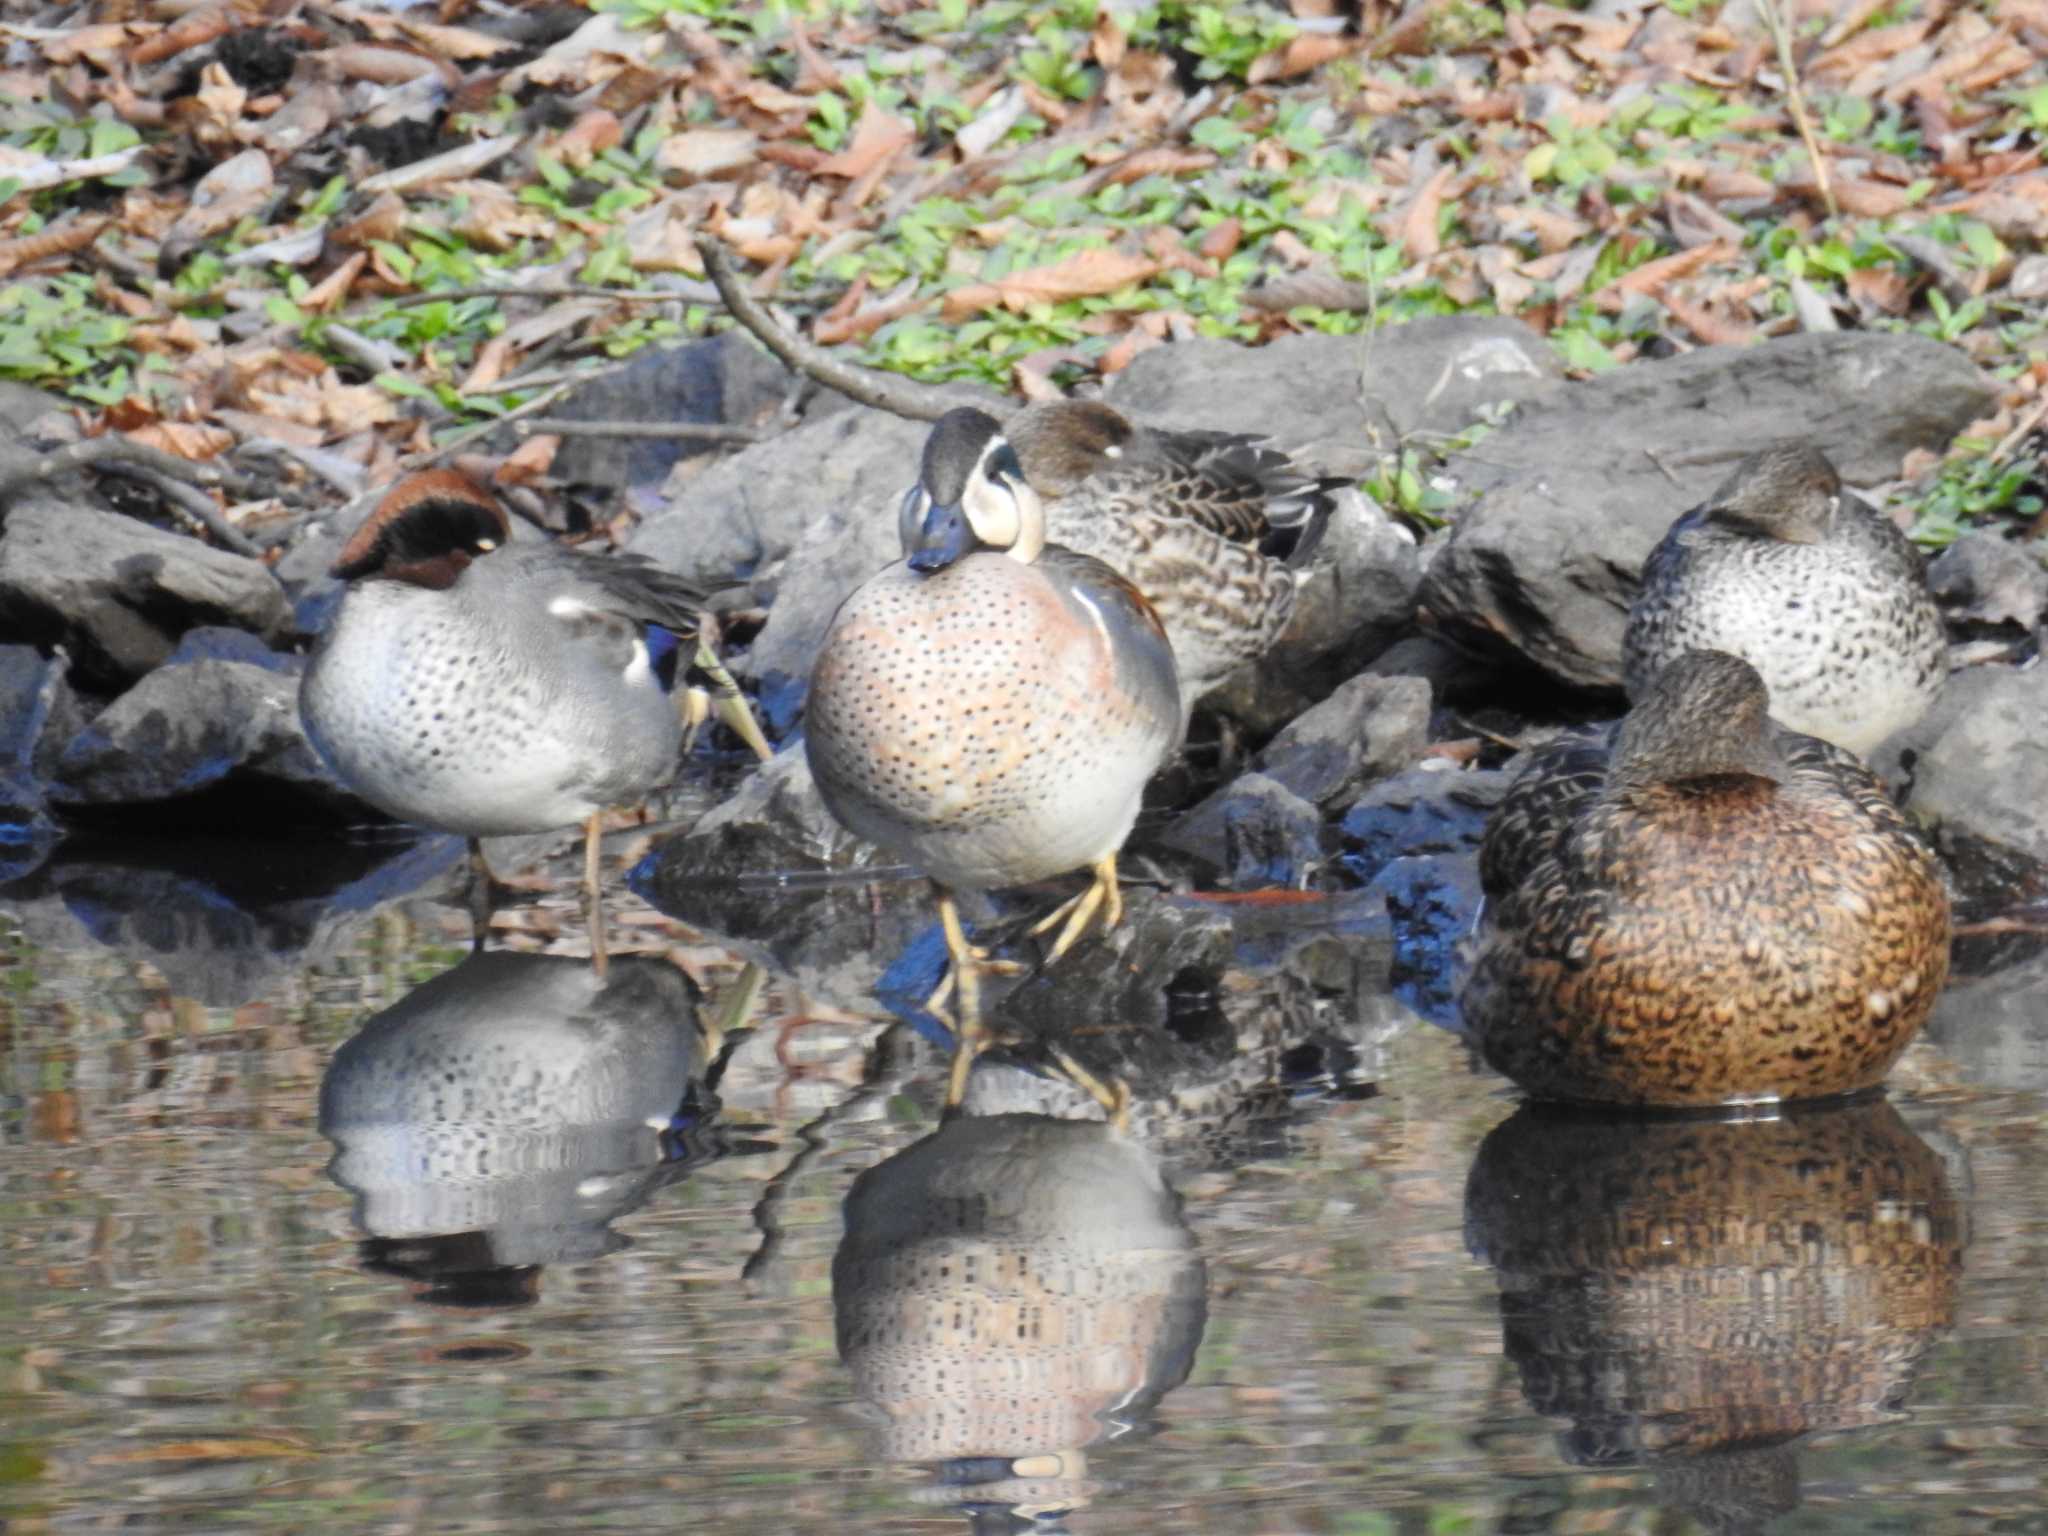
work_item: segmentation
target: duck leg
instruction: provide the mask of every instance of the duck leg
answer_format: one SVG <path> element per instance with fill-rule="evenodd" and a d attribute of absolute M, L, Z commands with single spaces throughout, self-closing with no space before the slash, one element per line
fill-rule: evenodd
<path fill-rule="evenodd" d="M 586 924 L 591 950 L 591 961 L 594 974 L 600 982 L 605 981 L 608 967 L 600 877 L 601 831 L 602 811 L 591 814 L 585 824 L 585 853 L 582 897 Z"/>
<path fill-rule="evenodd" d="M 467 838 L 470 870 L 467 903 L 473 926 L 472 953 L 481 953 L 485 948 L 490 921 L 495 909 L 498 883 L 488 863 L 480 838 Z"/>
<path fill-rule="evenodd" d="M 1055 1046 L 1049 1048 L 1051 1055 L 1063 1074 L 1104 1108 L 1109 1126 L 1121 1135 L 1129 1130 L 1131 1096 L 1128 1085 L 1119 1077 L 1111 1077 L 1106 1081 L 1084 1068 L 1063 1050 Z"/>
<path fill-rule="evenodd" d="M 1083 892 L 1066 902 L 1028 931 L 1035 936 L 1060 925 L 1059 933 L 1044 963 L 1051 964 L 1065 954 L 1081 936 L 1099 911 L 1103 932 L 1111 930 L 1121 921 L 1123 906 L 1117 872 L 1117 854 L 1113 851 L 1091 863 L 1092 881 Z"/>
<path fill-rule="evenodd" d="M 949 977 L 954 995 L 953 1015 L 955 1042 L 945 1106 L 949 1112 L 958 1108 L 963 1100 L 974 1059 L 984 1044 L 984 1031 L 980 1017 L 979 983 L 981 967 L 988 963 L 987 955 L 968 942 L 951 890 L 935 885 L 939 911 L 950 959 Z"/>

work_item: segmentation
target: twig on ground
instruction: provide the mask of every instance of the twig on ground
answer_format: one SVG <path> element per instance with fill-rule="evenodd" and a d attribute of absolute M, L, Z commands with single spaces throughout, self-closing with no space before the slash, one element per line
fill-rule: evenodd
<path fill-rule="evenodd" d="M 357 365 L 373 375 L 398 371 L 408 360 L 402 352 L 389 344 L 369 337 L 338 321 L 326 325 L 324 334 L 335 347 Z"/>
<path fill-rule="evenodd" d="M 163 473 L 154 467 L 135 462 L 112 462 L 102 466 L 107 472 L 132 479 L 146 486 L 187 519 L 208 533 L 224 547 L 238 554 L 253 558 L 262 558 L 262 548 L 228 521 L 206 492 L 173 475 Z"/>
<path fill-rule="evenodd" d="M 190 460 L 113 432 L 79 440 L 44 456 L 0 481 L 0 507 L 30 485 L 46 483 L 66 473 L 85 468 L 105 469 L 119 465 L 136 466 L 187 486 L 220 487 L 238 494 L 254 490 L 251 483 L 235 472 L 219 464 Z"/>
<path fill-rule="evenodd" d="M 2048 420 L 2048 394 L 2044 394 L 2019 420 L 2012 429 L 1994 448 L 1990 456 L 1990 462 L 1995 465 L 2003 462 L 2028 435 Z"/>
<path fill-rule="evenodd" d="M 883 375 L 834 360 L 818 347 L 785 331 L 747 289 L 733 268 L 722 244 L 709 235 L 700 234 L 695 241 L 707 272 L 734 319 L 788 366 L 863 404 L 913 420 L 935 421 L 958 402 L 955 398 L 909 380 Z"/>
<path fill-rule="evenodd" d="M 769 434 L 757 428 L 736 425 L 684 423 L 655 423 L 581 420 L 568 418 L 536 417 L 519 422 L 516 429 L 522 437 L 546 433 L 569 437 L 606 437 L 613 438 L 751 443 L 763 441 Z"/>
<path fill-rule="evenodd" d="M 1779 0 L 1758 0 L 1758 6 L 1774 39 L 1788 104 L 1811 165 L 1828 217 L 1832 220 L 1840 215 L 1832 189 L 1827 163 L 1822 153 L 1807 107 L 1792 49 L 1791 34 Z"/>
<path fill-rule="evenodd" d="M 460 432 L 427 454 L 412 462 L 410 468 L 424 468 L 439 463 L 468 445 L 502 427 L 538 414 L 575 386 L 611 370 L 601 369 L 567 379 L 545 390 L 520 406 Z"/>
<path fill-rule="evenodd" d="M 592 285 L 565 284 L 549 285 L 484 285 L 426 291 L 377 300 L 379 306 L 407 307 L 441 301 L 457 302 L 475 298 L 534 298 L 545 299 L 590 298 L 630 303 L 673 303 L 721 305 L 721 297 L 710 285 L 692 283 L 685 287 L 667 290 L 626 289 Z"/>

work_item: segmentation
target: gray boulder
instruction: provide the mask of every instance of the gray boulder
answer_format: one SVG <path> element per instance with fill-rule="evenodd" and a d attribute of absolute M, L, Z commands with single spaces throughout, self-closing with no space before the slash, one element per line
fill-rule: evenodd
<path fill-rule="evenodd" d="M 1709 347 L 1666 361 L 1633 364 L 1529 402 L 1503 429 L 1447 461 L 1447 472 L 1476 500 L 1461 512 L 1422 582 L 1421 606 L 1446 632 L 1489 653 L 1519 655 L 1568 685 L 1594 689 L 1619 688 L 1621 638 L 1643 561 L 1673 519 L 1705 497 L 1742 456 L 1769 442 L 1806 436 L 1828 451 L 1848 481 L 1866 483 L 1890 477 L 1912 447 L 1939 447 L 1993 404 L 1992 386 L 1961 351 L 1919 336 L 1844 332 L 1790 336 L 1751 347 Z"/>
<path fill-rule="evenodd" d="M 192 794 L 234 775 L 280 786 L 326 810 L 355 817 L 374 815 L 336 780 L 314 752 L 299 721 L 297 677 L 254 661 L 206 657 L 159 668 L 118 698 L 70 742 L 59 761 L 51 796 L 62 805 L 99 806 L 161 801 Z"/>
<path fill-rule="evenodd" d="M 292 616 L 282 588 L 261 562 L 210 547 L 113 513 L 26 503 L 10 511 L 0 543 L 0 638 L 67 648 L 79 681 L 90 687 L 115 690 L 165 661 L 185 631 L 203 625 L 229 625 L 275 640 L 288 632 Z"/>
<path fill-rule="evenodd" d="M 1871 764 L 1892 787 L 1901 804 L 1918 820 L 2019 850 L 2038 860 L 2048 860 L 2048 668 L 2017 669 L 1987 664 L 1952 674 L 1928 716 L 1883 745 Z"/>
<path fill-rule="evenodd" d="M 2033 631 L 2048 608 L 2048 572 L 2034 552 L 1997 534 L 1972 532 L 1960 538 L 1928 565 L 1929 584 L 1948 621 L 1954 624 Z"/>
<path fill-rule="evenodd" d="M 1432 690 L 1422 677 L 1365 675 L 1352 679 L 1283 729 L 1252 761 L 1251 771 L 1184 813 L 1161 841 L 1229 872 L 1234 885 L 1297 884 L 1294 874 L 1321 855 L 1322 837 L 1300 832 L 1298 822 L 1319 829 L 1322 812 L 1342 809 L 1371 781 L 1401 772 L 1416 760 L 1427 741 Z"/>
<path fill-rule="evenodd" d="M 639 352 L 626 366 L 576 388 L 549 413 L 572 421 L 759 425 L 778 408 L 794 381 L 788 369 L 742 332 L 729 331 L 710 338 Z M 637 511 L 652 511 L 667 479 L 678 463 L 722 452 L 725 446 L 706 439 L 642 439 L 590 436 L 566 437 L 552 464 L 551 473 L 560 479 L 622 489 Z"/>
<path fill-rule="evenodd" d="M 786 730 L 798 711 L 811 666 L 839 602 L 865 578 L 899 556 L 896 511 L 912 482 L 930 425 L 858 406 L 824 416 L 734 455 L 705 471 L 668 510 L 643 524 L 628 547 L 674 571 L 706 581 L 743 577 L 750 580 L 757 598 L 772 602 L 770 617 L 738 669 L 759 684 L 762 709 L 773 732 Z"/>

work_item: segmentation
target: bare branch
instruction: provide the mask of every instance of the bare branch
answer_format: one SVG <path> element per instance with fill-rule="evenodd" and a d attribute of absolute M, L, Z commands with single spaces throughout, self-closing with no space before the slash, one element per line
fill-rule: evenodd
<path fill-rule="evenodd" d="M 733 318 L 789 367 L 859 402 L 912 420 L 935 421 L 960 402 L 950 395 L 902 378 L 878 373 L 837 361 L 816 346 L 785 331 L 747 289 L 733 268 L 722 244 L 707 234 L 700 234 L 695 241 L 707 272 Z"/>
<path fill-rule="evenodd" d="M 81 469 L 135 466 L 186 486 L 221 487 L 238 492 L 251 489 L 251 483 L 235 472 L 217 464 L 186 459 L 116 432 L 79 440 L 42 456 L 0 481 L 0 508 L 31 485 L 45 484 L 65 474 Z"/>
<path fill-rule="evenodd" d="M 206 492 L 174 475 L 165 474 L 153 466 L 135 462 L 114 461 L 102 466 L 110 473 L 134 480 L 148 487 L 189 521 L 205 531 L 224 547 L 240 555 L 261 559 L 262 548 L 229 522 Z"/>
<path fill-rule="evenodd" d="M 1816 179 L 1817 186 L 1830 220 L 1838 217 L 1839 211 L 1831 186 L 1828 166 L 1820 148 L 1807 108 L 1793 53 L 1790 30 L 1782 8 L 1782 0 L 1758 0 L 1760 10 L 1774 39 L 1788 103 Z"/>
<path fill-rule="evenodd" d="M 598 421 L 548 417 L 536 417 L 519 422 L 516 429 L 522 437 L 546 433 L 567 437 L 605 437 L 612 438 L 752 443 L 764 441 L 770 434 L 756 428 L 736 425 L 684 423 L 652 423 L 621 421 Z"/>

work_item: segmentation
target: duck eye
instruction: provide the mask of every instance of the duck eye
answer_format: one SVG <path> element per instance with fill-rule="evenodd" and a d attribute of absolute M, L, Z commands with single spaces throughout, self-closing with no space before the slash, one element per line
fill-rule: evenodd
<path fill-rule="evenodd" d="M 986 469 L 987 477 L 1000 485 L 1013 480 L 1021 482 L 1025 477 L 1014 449 L 1005 441 L 990 455 Z"/>

